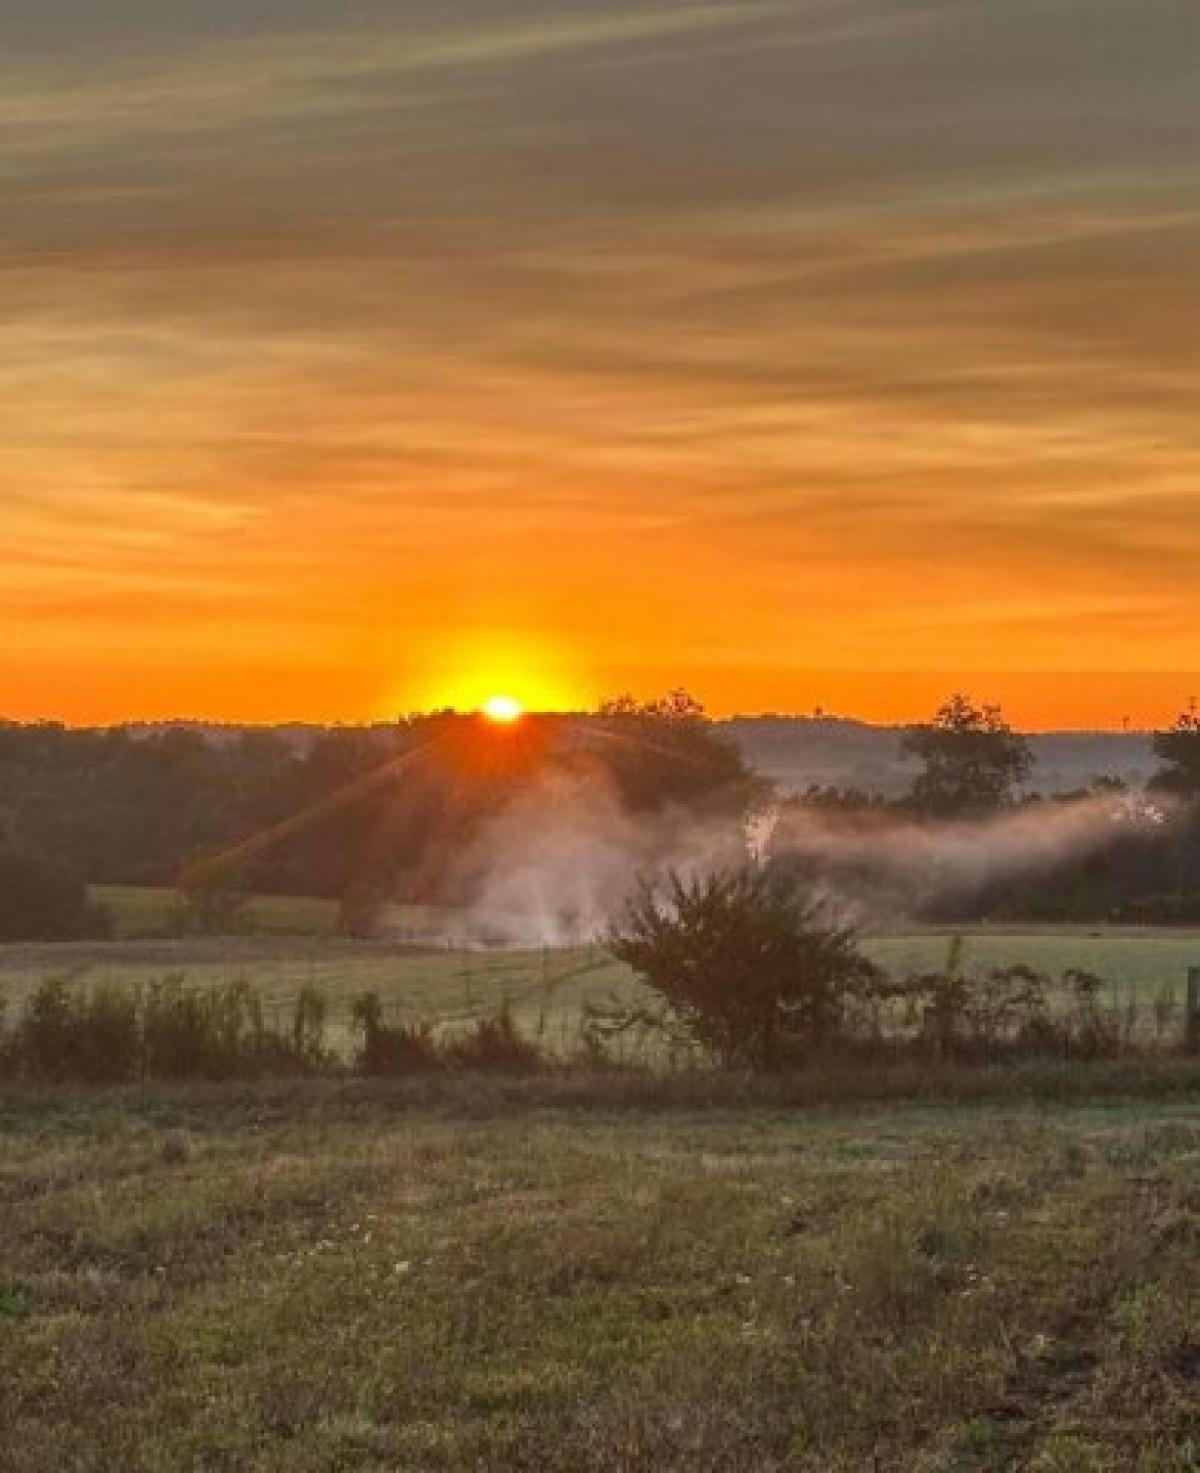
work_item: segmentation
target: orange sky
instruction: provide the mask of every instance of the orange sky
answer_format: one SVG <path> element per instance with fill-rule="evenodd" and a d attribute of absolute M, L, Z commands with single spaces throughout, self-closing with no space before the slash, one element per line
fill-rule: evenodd
<path fill-rule="evenodd" d="M 1200 97 L 1194 85 L 1196 19 L 1172 0 L 1006 1 L 634 0 L 288 0 L 178 7 L 145 0 L 62 0 L 0 13 L 3 230 L 0 234 L 1 713 L 88 722 L 171 715 L 358 720 L 509 688 L 531 704 L 584 705 L 611 691 L 689 684 L 715 711 L 825 708 L 880 719 L 913 719 L 955 686 L 1002 702 L 1023 726 L 1163 723 L 1200 687 Z"/>

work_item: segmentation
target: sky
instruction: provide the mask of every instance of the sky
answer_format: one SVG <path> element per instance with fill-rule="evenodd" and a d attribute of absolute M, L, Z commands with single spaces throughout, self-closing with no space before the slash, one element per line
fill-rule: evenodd
<path fill-rule="evenodd" d="M 1163 723 L 1200 688 L 1200 5 L 1185 0 L 109 0 L 4 0 L 0 24 L 0 714 L 88 723 L 168 716 L 352 721 L 506 693 L 557 708 L 687 684 L 716 712 L 829 709 L 889 720 L 918 718 L 954 687 L 994 700 L 1027 727 Z"/>

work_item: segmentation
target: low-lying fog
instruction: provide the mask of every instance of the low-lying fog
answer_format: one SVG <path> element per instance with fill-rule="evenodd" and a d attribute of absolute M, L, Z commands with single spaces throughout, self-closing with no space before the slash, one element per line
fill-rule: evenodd
<path fill-rule="evenodd" d="M 563 946 L 601 937 L 621 909 L 638 875 L 654 876 L 672 868 L 688 874 L 748 861 L 790 862 L 825 893 L 845 918 L 866 929 L 910 921 L 938 899 L 970 892 L 990 882 L 1048 873 L 1065 861 L 1101 850 L 1119 835 L 1160 827 L 1171 820 L 1168 811 L 1139 798 L 1107 794 L 1068 803 L 1036 802 L 981 821 L 922 822 L 885 809 L 853 814 L 800 806 L 768 809 L 746 824 L 676 811 L 650 817 L 628 813 L 607 785 L 557 773 L 524 792 L 488 826 L 459 861 L 463 878 L 477 898 L 437 939 L 459 945 Z"/>

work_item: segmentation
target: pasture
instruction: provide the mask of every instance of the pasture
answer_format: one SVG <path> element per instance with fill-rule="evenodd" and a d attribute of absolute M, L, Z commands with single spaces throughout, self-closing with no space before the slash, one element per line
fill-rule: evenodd
<path fill-rule="evenodd" d="M 585 1007 L 636 998 L 641 988 L 632 974 L 598 947 L 529 951 L 443 949 L 341 939 L 329 934 L 273 933 L 266 929 L 250 936 L 0 946 L 0 1000 L 12 1010 L 45 977 L 68 975 L 85 981 L 138 983 L 176 974 L 198 984 L 243 980 L 254 985 L 269 1007 L 284 1015 L 302 986 L 317 987 L 330 1002 L 331 1042 L 347 1048 L 351 1002 L 366 990 L 378 992 L 389 1018 L 457 1027 L 509 1007 L 522 1030 L 537 1038 L 548 1053 L 569 1053 L 577 1045 Z M 1074 966 L 1104 977 L 1110 1002 L 1122 1012 L 1133 1007 L 1134 1034 L 1150 1043 L 1160 1028 L 1163 1001 L 1171 1002 L 1166 1025 L 1170 1039 L 1177 1037 L 1188 966 L 1200 964 L 1200 933 L 1178 931 L 1014 930 L 980 929 L 962 932 L 961 967 L 977 971 L 1024 962 L 1055 977 Z M 945 967 L 953 937 L 946 933 L 927 931 L 864 938 L 863 949 L 897 976 Z M 320 916 L 319 902 L 263 901 L 278 916 Z M 405 915 L 405 925 L 429 924 L 429 914 Z"/>
<path fill-rule="evenodd" d="M 335 1081 L 0 1097 L 0 1407 L 6 1473 L 172 1473 L 187 1467 L 258 1473 L 382 1470 L 726 1470 L 730 1473 L 966 1473 L 1017 1468 L 1048 1473 L 1191 1473 L 1200 1458 L 1199 1104 L 1126 1102 L 1104 1108 L 1004 1106 L 799 1109 L 746 1100 L 714 1079 L 704 1099 L 625 1095 L 622 1081 L 507 1083 L 466 1078 L 406 1085 Z"/>

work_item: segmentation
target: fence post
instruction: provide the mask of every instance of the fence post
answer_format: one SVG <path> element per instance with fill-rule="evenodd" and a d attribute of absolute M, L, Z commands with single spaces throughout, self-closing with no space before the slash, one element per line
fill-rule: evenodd
<path fill-rule="evenodd" d="M 1200 967 L 1193 967 L 1188 969 L 1184 1032 L 1184 1048 L 1189 1053 L 1200 1053 Z"/>

